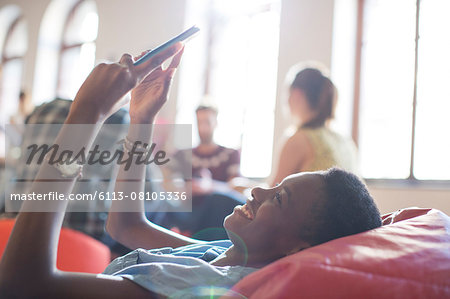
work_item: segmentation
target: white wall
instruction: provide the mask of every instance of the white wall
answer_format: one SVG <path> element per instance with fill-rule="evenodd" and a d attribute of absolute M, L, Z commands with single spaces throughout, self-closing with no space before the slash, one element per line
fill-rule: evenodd
<path fill-rule="evenodd" d="M 438 209 L 444 212 L 448 215 L 450 215 L 450 189 L 427 188 L 425 187 L 420 188 L 416 187 L 390 188 L 375 186 L 371 186 L 369 186 L 370 191 L 376 201 L 381 213 L 386 213 L 407 207 L 414 207 L 412 206 Z"/>
<path fill-rule="evenodd" d="M 149 47 L 153 47 L 180 31 L 184 28 L 184 20 L 185 0 L 96 0 L 99 16 L 100 27 L 97 42 L 97 59 L 118 59 L 121 53 L 126 52 L 137 54 Z M 282 0 L 282 9 L 281 14 L 277 101 L 274 140 L 275 157 L 277 157 L 283 134 L 288 124 L 288 118 L 283 113 L 282 107 L 286 102 L 286 95 L 285 76 L 292 65 L 305 60 L 319 60 L 330 68 L 332 53 L 332 37 L 334 0 Z M 369 186 L 382 212 L 386 212 L 410 206 L 435 207 L 450 215 L 450 188 L 438 190 L 406 187 L 393 189 L 376 186 Z M 16 4 L 21 7 L 29 26 L 29 48 L 25 60 L 26 67 L 22 85 L 29 88 L 33 86 L 34 65 L 40 21 L 50 0 L 0 0 L 0 8 L 7 4 Z M 177 81 L 176 79 L 171 99 L 163 112 L 164 116 L 170 120 L 174 120 L 176 108 Z M 274 167 L 278 159 L 274 158 Z"/>

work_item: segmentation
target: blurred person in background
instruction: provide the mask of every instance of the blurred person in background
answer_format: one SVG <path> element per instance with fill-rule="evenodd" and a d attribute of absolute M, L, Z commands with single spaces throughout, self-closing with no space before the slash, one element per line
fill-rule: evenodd
<path fill-rule="evenodd" d="M 352 139 L 343 136 L 330 128 L 330 122 L 333 118 L 337 100 L 337 90 L 330 78 L 317 68 L 306 67 L 297 72 L 290 86 L 288 103 L 291 113 L 298 123 L 296 132 L 287 140 L 282 149 L 275 177 L 271 182 L 272 186 L 279 182 L 286 176 L 299 172 L 325 170 L 331 167 L 337 166 L 353 173 L 359 173 L 358 166 L 357 149 Z"/>
<path fill-rule="evenodd" d="M 192 177 L 191 181 L 186 183 L 186 188 L 192 188 L 192 212 L 168 214 L 161 224 L 170 228 L 176 228 L 185 234 L 207 240 L 226 239 L 227 235 L 222 225 L 224 218 L 233 211 L 234 207 L 245 202 L 245 198 L 239 193 L 232 189 L 227 182 L 240 175 L 240 153 L 237 149 L 228 148 L 218 144 L 214 140 L 214 133 L 218 124 L 217 120 L 218 112 L 217 108 L 210 104 L 201 104 L 196 109 L 197 128 L 200 141 L 199 145 L 192 149 L 178 151 L 175 156 L 178 166 L 170 171 L 183 173 L 184 178 Z"/>
<path fill-rule="evenodd" d="M 325 170 L 336 166 L 356 174 L 359 172 L 357 149 L 352 139 L 343 136 L 330 128 L 330 123 L 333 118 L 337 100 L 337 90 L 332 81 L 317 67 L 305 67 L 293 66 L 289 73 L 295 75 L 290 83 L 288 103 L 290 112 L 296 122 L 296 132 L 288 138 L 282 148 L 278 161 L 278 167 L 265 183 L 271 187 L 277 185 L 285 177 L 295 173 Z M 250 187 L 261 186 L 261 182 L 256 182 L 246 178 L 238 177 L 230 182 L 235 189 L 249 196 Z"/>

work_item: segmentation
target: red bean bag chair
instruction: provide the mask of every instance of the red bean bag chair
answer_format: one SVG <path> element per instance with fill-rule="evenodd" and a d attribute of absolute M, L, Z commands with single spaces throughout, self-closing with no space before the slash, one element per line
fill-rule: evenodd
<path fill-rule="evenodd" d="M 94 273 L 101 273 L 109 263 L 111 258 L 109 249 L 107 246 L 93 238 L 80 232 L 66 228 L 62 228 L 58 245 L 57 264 L 57 268 L 64 271 Z M 15 220 L 13 219 L 0 219 L 0 257 L 2 256 L 10 234 L 13 228 Z"/>
<path fill-rule="evenodd" d="M 450 217 L 439 211 L 431 209 L 412 209 L 403 210 L 383 217 L 383 226 L 370 231 L 334 240 L 286 257 L 277 261 L 246 277 L 233 287 L 234 291 L 248 298 L 378 298 L 450 298 Z"/>

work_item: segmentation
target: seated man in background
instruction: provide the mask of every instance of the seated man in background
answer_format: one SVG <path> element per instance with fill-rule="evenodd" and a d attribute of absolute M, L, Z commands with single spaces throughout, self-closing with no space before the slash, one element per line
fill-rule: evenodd
<path fill-rule="evenodd" d="M 191 160 L 192 166 L 192 191 L 193 195 L 201 195 L 210 194 L 216 191 L 230 191 L 226 183 L 235 177 L 240 176 L 240 154 L 238 150 L 222 146 L 214 142 L 214 133 L 217 127 L 217 121 L 218 111 L 213 105 L 199 105 L 196 110 L 196 114 L 198 133 L 200 144 L 192 149 L 192 156 Z M 190 166 L 184 168 L 184 165 L 188 165 L 191 150 L 179 151 L 175 156 L 180 166 L 180 171 L 191 171 Z"/>
<path fill-rule="evenodd" d="M 223 223 L 231 240 L 217 249 L 214 242 L 206 242 L 185 237 L 151 223 L 145 217 L 142 201 L 130 200 L 113 201 L 111 209 L 117 211 L 135 206 L 136 212 L 110 212 L 107 227 L 113 237 L 132 248 L 148 248 L 167 247 L 157 251 L 137 250 L 112 262 L 103 275 L 63 272 L 56 269 L 56 256 L 59 234 L 67 201 L 50 202 L 53 212 L 41 213 L 20 213 L 0 264 L 0 297 L 5 298 L 156 298 L 160 296 L 182 298 L 205 295 L 198 292 L 200 286 L 207 290 L 208 297 L 222 294 L 215 288 L 229 288 L 246 275 L 282 257 L 334 239 L 379 227 L 381 223 L 379 211 L 365 186 L 356 176 L 336 168 L 329 171 L 297 174 L 285 178 L 278 186 L 268 189 L 254 188 L 251 197 L 245 205 L 236 207 Z M 152 125 L 156 114 L 165 102 L 172 77 L 181 57 L 181 46 L 177 44 L 163 51 L 145 63 L 134 67 L 131 55 L 124 55 L 119 63 L 95 67 L 80 89 L 68 117 L 55 142 L 65 149 L 75 151 L 80 148 L 89 148 L 92 144 L 96 133 L 93 125 L 74 139 L 66 134 L 70 125 L 82 123 L 100 124 L 117 109 L 123 96 L 130 90 L 149 89 L 148 93 L 133 92 L 130 109 L 131 123 Z M 145 165 L 133 162 L 129 169 L 121 165 L 114 191 L 129 195 L 135 192 L 142 192 L 144 187 Z M 77 176 L 73 176 L 49 185 L 34 184 L 31 191 L 43 194 L 50 192 L 70 193 Z M 48 162 L 43 163 L 36 178 L 36 183 L 52 177 L 60 177 L 64 174 Z M 151 130 L 140 131 L 130 126 L 127 139 L 148 143 L 151 139 Z M 22 204 L 23 211 L 37 209 L 43 202 L 27 201 Z M 159 66 L 162 62 L 177 53 L 167 70 L 162 70 Z M 130 157 L 134 154 L 125 148 L 124 152 Z M 186 245 L 192 245 L 176 250 L 170 249 Z"/>
<path fill-rule="evenodd" d="M 192 170 L 192 181 L 189 185 L 192 189 L 192 213 L 174 213 L 167 215 L 166 220 L 161 223 L 168 227 L 176 227 L 188 235 L 192 235 L 207 240 L 214 240 L 227 238 L 227 234 L 222 227 L 223 219 L 230 214 L 235 206 L 245 202 L 245 198 L 239 193 L 230 188 L 227 182 L 240 175 L 240 154 L 238 150 L 221 146 L 214 141 L 214 133 L 217 127 L 217 121 L 218 111 L 213 105 L 199 105 L 196 110 L 198 134 L 200 141 L 199 145 L 191 150 L 182 150 L 177 152 L 174 157 L 178 163 L 176 169 L 172 169 L 173 172 L 182 172 L 184 178 L 191 177 L 190 173 Z"/>

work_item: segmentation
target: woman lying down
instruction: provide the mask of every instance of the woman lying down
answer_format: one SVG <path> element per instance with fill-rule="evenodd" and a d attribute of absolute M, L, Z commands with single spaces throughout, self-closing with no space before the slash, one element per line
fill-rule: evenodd
<path fill-rule="evenodd" d="M 268 189 L 254 188 L 251 197 L 244 206 L 238 206 L 223 222 L 231 241 L 205 242 L 185 237 L 153 224 L 146 219 L 142 206 L 135 207 L 142 212 L 110 212 L 106 228 L 114 238 L 128 247 L 136 250 L 114 261 L 99 275 L 63 272 L 56 269 L 57 246 L 67 201 L 57 201 L 51 202 L 53 212 L 20 212 L 0 265 L 0 298 L 113 298 L 200 297 L 202 289 L 208 289 L 208 297 L 217 290 L 230 288 L 246 275 L 280 258 L 333 239 L 372 229 L 381 226 L 379 211 L 364 185 L 356 176 L 338 169 L 332 169 L 325 172 L 304 173 L 287 176 L 278 186 Z M 90 148 L 97 132 L 86 130 L 76 136 L 67 134 L 70 124 L 96 124 L 101 125 L 106 118 L 121 107 L 123 96 L 131 90 L 130 116 L 132 124 L 152 124 L 157 113 L 166 101 L 171 81 L 182 55 L 183 45 L 176 44 L 142 64 L 134 67 L 132 56 L 125 54 L 118 63 L 97 65 L 78 91 L 69 114 L 55 142 L 65 149 Z M 116 182 L 115 191 L 130 194 L 144 189 L 145 165 L 131 165 L 128 170 L 121 169 Z M 41 193 L 55 192 L 69 194 L 77 176 L 52 184 L 34 184 L 30 192 Z M 43 162 L 35 181 L 51 178 L 61 179 L 62 170 Z M 151 130 L 142 131 L 130 125 L 127 137 L 130 141 L 150 142 Z M 124 201 L 112 203 L 112 210 L 121 211 L 121 206 L 142 205 L 141 201 Z M 25 201 L 21 209 L 29 211 L 42 202 Z M 172 56 L 172 62 L 165 71 L 159 65 Z"/>

